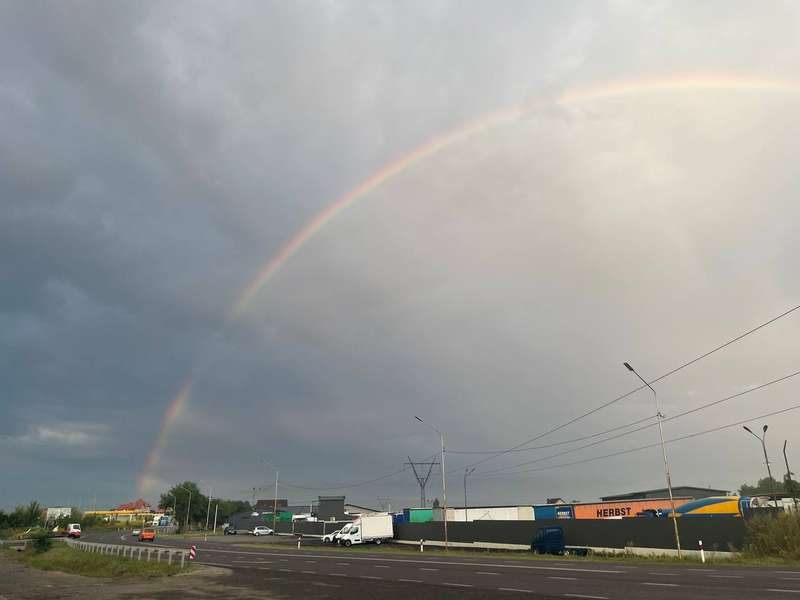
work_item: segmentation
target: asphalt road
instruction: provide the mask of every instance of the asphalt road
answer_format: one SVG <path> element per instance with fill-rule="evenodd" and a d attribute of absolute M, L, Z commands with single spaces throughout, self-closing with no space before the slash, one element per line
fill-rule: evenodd
<path fill-rule="evenodd" d="M 713 600 L 800 598 L 800 570 L 776 567 L 702 566 L 692 562 L 685 567 L 581 560 L 541 561 L 505 560 L 478 556 L 474 558 L 416 554 L 407 555 L 382 551 L 366 552 L 362 550 L 321 551 L 312 545 L 298 551 L 288 538 L 253 538 L 249 536 L 232 537 L 208 542 L 169 538 L 157 539 L 157 545 L 186 548 L 194 543 L 197 547 L 199 563 L 232 568 L 235 578 L 245 585 L 279 590 L 287 597 L 351 598 L 358 597 L 393 598 L 412 595 L 418 600 L 425 598 L 543 598 L 613 600 L 649 599 Z M 84 536 L 86 541 L 140 544 L 119 532 Z M 286 549 L 247 547 L 254 541 L 284 542 Z"/>

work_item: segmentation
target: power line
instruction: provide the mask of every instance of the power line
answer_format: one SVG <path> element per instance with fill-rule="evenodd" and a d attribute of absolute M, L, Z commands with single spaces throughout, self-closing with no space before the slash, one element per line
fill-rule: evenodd
<path fill-rule="evenodd" d="M 652 423 L 647 425 L 606 438 L 601 440 L 566 450 L 558 453 L 524 462 L 518 464 L 483 472 L 483 474 L 488 474 L 495 473 L 548 460 L 591 447 L 626 436 L 649 428 L 656 425 Z M 795 372 L 743 391 L 726 397 L 694 408 L 665 419 L 661 422 L 671 421 L 699 411 L 768 387 L 777 383 L 785 381 L 800 374 L 800 370 Z"/>
<path fill-rule="evenodd" d="M 656 447 L 661 444 L 657 442 L 604 455 L 571 462 L 513 472 L 486 474 L 482 476 L 476 475 L 476 478 L 516 475 L 540 471 L 549 470 L 588 463 L 595 461 L 636 452 Z M 756 416 L 746 419 L 671 439 L 664 442 L 668 444 L 705 435 L 734 427 L 757 420 L 786 413 L 791 411 L 800 409 L 800 404 L 798 404 L 787 408 Z"/>
<path fill-rule="evenodd" d="M 327 490 L 346 489 L 359 487 L 387 479 L 409 470 L 409 466 L 405 466 L 395 471 L 372 479 L 362 481 L 343 483 L 335 485 L 319 486 L 310 486 L 294 484 L 282 481 L 279 483 L 279 487 L 307 490 Z M 426 460 L 438 455 L 437 452 Z"/>
<path fill-rule="evenodd" d="M 597 437 L 636 425 L 656 418 L 656 415 L 645 417 L 629 423 L 611 428 L 598 433 L 590 434 L 570 439 L 537 446 L 532 446 L 505 451 L 503 450 L 474 451 L 452 450 L 448 449 L 447 452 L 453 454 L 476 454 L 517 453 L 549 448 L 564 445 Z"/>
<path fill-rule="evenodd" d="M 563 429 L 622 400 L 647 387 L 646 385 L 642 385 L 605 403 L 598 406 L 561 424 L 503 451 L 484 458 L 478 461 L 459 467 L 449 472 L 459 471 L 465 467 L 470 467 L 482 464 L 497 457 L 501 456 L 553 433 Z M 649 382 L 651 385 L 658 382 L 735 343 L 786 316 L 800 309 L 800 304 L 752 328 L 724 343 L 678 366 Z"/>

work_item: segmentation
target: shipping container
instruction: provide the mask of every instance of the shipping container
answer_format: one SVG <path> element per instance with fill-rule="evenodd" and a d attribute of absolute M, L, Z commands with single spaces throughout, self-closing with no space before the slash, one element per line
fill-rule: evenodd
<path fill-rule="evenodd" d="M 537 505 L 533 506 L 534 519 L 539 520 L 572 519 L 574 518 L 574 509 L 572 505 L 564 504 L 551 504 L 547 505 Z"/>
<path fill-rule="evenodd" d="M 613 502 L 574 504 L 574 515 L 576 519 L 615 519 L 635 517 L 641 513 L 649 511 L 663 512 L 671 509 L 670 499 L 647 499 Z M 677 508 L 691 501 L 693 498 L 675 498 L 674 503 Z"/>

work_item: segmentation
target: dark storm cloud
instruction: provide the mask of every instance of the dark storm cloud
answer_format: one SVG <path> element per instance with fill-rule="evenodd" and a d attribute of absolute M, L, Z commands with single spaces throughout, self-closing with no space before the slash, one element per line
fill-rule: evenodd
<path fill-rule="evenodd" d="M 796 155 L 796 109 L 780 97 L 711 97 L 550 108 L 530 118 L 462 144 L 415 166 L 336 220 L 291 260 L 237 323 L 225 316 L 257 269 L 318 211 L 372 173 L 438 134 L 490 111 L 608 79 L 658 78 L 680 72 L 740 71 L 766 78 L 792 78 L 798 62 L 794 8 L 776 6 L 772 12 L 731 4 L 521 3 L 183 3 L 17 2 L 0 7 L 0 281 L 1 465 L 21 482 L 6 504 L 36 495 L 46 503 L 98 493 L 101 503 L 129 499 L 168 404 L 191 373 L 191 398 L 166 442 L 153 475 L 158 484 L 191 477 L 213 481 L 227 495 L 241 495 L 270 478 L 257 461 L 266 455 L 286 470 L 288 483 L 355 481 L 397 469 L 408 454 L 419 457 L 435 452 L 438 440 L 410 420 L 417 411 L 446 427 L 452 449 L 508 446 L 632 386 L 618 361 L 638 355 L 651 375 L 788 304 L 796 297 L 791 228 L 796 184 L 786 158 Z M 622 471 L 581 471 L 582 485 L 560 470 L 511 481 L 502 490 L 476 481 L 475 495 L 491 502 L 522 501 L 563 493 L 587 497 L 622 487 L 658 486 L 658 473 L 645 458 Z M 788 363 L 749 350 L 708 366 L 709 376 L 688 375 L 664 390 L 670 410 L 767 378 Z M 675 450 L 685 483 L 735 484 L 753 473 L 746 449 L 729 462 L 717 457 L 693 469 L 685 451 Z M 414 498 L 410 477 L 348 492 L 353 498 Z M 649 414 L 648 397 L 637 398 L 591 427 Z M 793 353 L 779 330 L 768 343 L 780 357 Z M 730 468 L 722 483 L 703 478 Z M 731 300 L 719 308 L 719 289 Z"/>

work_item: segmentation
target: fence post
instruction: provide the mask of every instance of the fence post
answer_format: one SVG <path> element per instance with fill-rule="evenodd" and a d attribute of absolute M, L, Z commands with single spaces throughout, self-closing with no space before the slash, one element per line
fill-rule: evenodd
<path fill-rule="evenodd" d="M 701 558 L 701 562 L 704 564 L 706 561 L 705 562 L 705 557 L 702 540 L 699 540 L 700 554 Z"/>
<path fill-rule="evenodd" d="M 161 549 L 157 549 L 156 551 L 157 559 L 157 563 L 160 563 L 161 557 L 161 553 L 162 553 Z"/>
<path fill-rule="evenodd" d="M 185 557 L 186 553 L 185 550 L 183 551 L 181 551 L 181 569 L 183 569 L 185 564 Z"/>
<path fill-rule="evenodd" d="M 168 565 L 172 565 L 173 556 L 173 552 L 174 551 L 170 550 L 168 552 Z"/>
<path fill-rule="evenodd" d="M 142 548 L 139 548 L 138 551 L 138 560 L 141 561 L 142 552 Z"/>
<path fill-rule="evenodd" d="M 147 562 L 150 562 L 151 560 L 151 550 L 149 547 L 147 550 Z"/>

